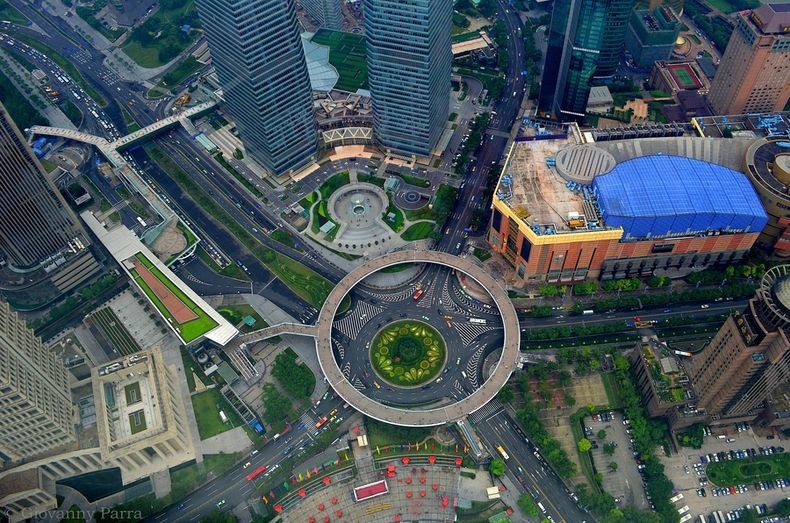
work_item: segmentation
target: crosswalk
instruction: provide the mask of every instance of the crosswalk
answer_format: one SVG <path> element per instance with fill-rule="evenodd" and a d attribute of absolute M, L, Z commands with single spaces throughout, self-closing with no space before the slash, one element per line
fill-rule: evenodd
<path fill-rule="evenodd" d="M 470 311 L 474 311 L 482 313 L 487 313 L 490 311 L 484 307 L 480 304 L 475 302 L 461 289 L 454 287 L 454 292 L 458 300 L 462 302 Z"/>
<path fill-rule="evenodd" d="M 503 405 L 495 398 L 480 409 L 469 415 L 469 419 L 476 424 L 484 420 L 494 416 L 504 409 Z"/>
<path fill-rule="evenodd" d="M 306 427 L 314 427 L 316 422 L 316 418 L 315 420 L 310 414 L 309 411 L 308 412 L 304 412 L 300 417 L 298 422 L 297 425 L 301 423 L 302 424 Z"/>
<path fill-rule="evenodd" d="M 352 379 L 352 384 L 356 389 L 360 391 L 364 391 L 367 387 L 362 381 L 360 378 L 355 376 L 353 380 Z"/>
<path fill-rule="evenodd" d="M 383 308 L 360 300 L 355 308 L 350 314 L 346 314 L 343 318 L 334 322 L 334 327 L 351 339 L 355 339 L 364 325 L 377 315 L 383 312 Z"/>
<path fill-rule="evenodd" d="M 469 380 L 472 385 L 475 389 L 478 388 L 478 369 L 480 362 L 481 357 L 486 347 L 482 346 L 475 351 L 472 355 L 467 362 L 466 371 Z"/>
<path fill-rule="evenodd" d="M 480 324 L 467 323 L 458 321 L 453 323 L 453 327 L 459 332 L 463 343 L 466 346 L 470 345 L 476 338 L 486 332 L 498 328 L 493 326 Z"/>
<path fill-rule="evenodd" d="M 406 289 L 396 293 L 382 294 L 376 294 L 376 297 L 382 301 L 391 303 L 403 301 L 409 297 L 413 294 L 415 289 L 414 286 L 411 286 Z"/>

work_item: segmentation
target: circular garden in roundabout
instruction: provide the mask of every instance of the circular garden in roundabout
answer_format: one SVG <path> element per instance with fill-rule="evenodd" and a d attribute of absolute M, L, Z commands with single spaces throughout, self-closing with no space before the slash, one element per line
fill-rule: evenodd
<path fill-rule="evenodd" d="M 371 344 L 370 357 L 373 368 L 384 381 L 397 386 L 418 386 L 430 381 L 438 375 L 444 366 L 447 352 L 445 342 L 438 331 L 426 323 L 413 320 L 404 320 L 390 323 L 377 333 Z"/>

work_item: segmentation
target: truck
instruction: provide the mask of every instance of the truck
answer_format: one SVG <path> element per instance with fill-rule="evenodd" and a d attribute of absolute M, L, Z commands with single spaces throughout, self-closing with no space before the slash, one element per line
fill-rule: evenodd
<path fill-rule="evenodd" d="M 220 410 L 219 412 L 220 418 L 223 423 L 227 423 L 228 422 L 228 418 L 224 411 Z"/>
<path fill-rule="evenodd" d="M 583 310 L 582 314 L 585 315 L 590 315 L 594 314 L 594 310 L 590 309 L 586 310 Z"/>

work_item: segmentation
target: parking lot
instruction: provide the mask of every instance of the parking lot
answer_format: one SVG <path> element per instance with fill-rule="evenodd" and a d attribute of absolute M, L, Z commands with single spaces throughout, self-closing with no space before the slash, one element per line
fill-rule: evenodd
<path fill-rule="evenodd" d="M 790 495 L 790 488 L 778 481 L 764 490 L 756 488 L 754 482 L 744 484 L 745 488 L 738 485 L 732 485 L 733 489 L 718 487 L 708 480 L 705 472 L 707 465 L 703 460 L 710 460 L 709 454 L 714 454 L 720 461 L 728 459 L 723 453 L 729 455 L 730 451 L 734 452 L 732 459 L 746 459 L 750 449 L 754 449 L 756 456 L 761 456 L 759 449 L 769 447 L 788 447 L 788 442 L 776 439 L 770 440 L 755 435 L 751 430 L 730 434 L 721 439 L 714 435 L 704 437 L 703 445 L 701 449 L 681 448 L 681 453 L 662 458 L 666 474 L 673 483 L 678 492 L 683 494 L 684 498 L 676 503 L 679 508 L 686 505 L 691 509 L 688 513 L 695 517 L 700 514 L 707 515 L 714 510 L 721 511 L 725 514 L 748 505 L 755 506 L 765 504 L 770 507 Z M 698 492 L 702 486 L 706 496 L 700 496 Z M 742 457 L 738 457 L 739 449 Z M 700 456 L 706 456 L 701 461 Z"/>
<path fill-rule="evenodd" d="M 597 471 L 603 473 L 603 488 L 614 497 L 621 500 L 621 506 L 631 505 L 641 510 L 649 509 L 644 487 L 638 470 L 638 466 L 631 449 L 630 436 L 627 432 L 627 427 L 623 422 L 623 415 L 619 412 L 607 413 L 584 419 L 586 437 L 597 445 L 590 451 Z M 608 442 L 616 444 L 615 453 L 609 457 L 604 451 L 604 445 Z M 603 441 L 598 439 L 597 434 L 602 429 L 606 431 L 606 437 Z M 607 467 L 610 462 L 617 462 L 617 469 L 613 472 Z M 602 415 L 604 421 L 599 421 Z"/>

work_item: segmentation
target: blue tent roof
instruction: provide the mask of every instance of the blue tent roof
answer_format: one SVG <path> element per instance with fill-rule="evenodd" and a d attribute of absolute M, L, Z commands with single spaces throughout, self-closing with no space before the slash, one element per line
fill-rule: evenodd
<path fill-rule="evenodd" d="M 625 232 L 624 239 L 651 238 L 670 236 L 690 235 L 712 231 L 735 232 L 760 232 L 767 222 L 767 216 L 757 194 L 746 176 L 732 169 L 698 160 L 666 155 L 655 155 L 636 158 L 619 164 L 610 173 L 594 178 L 593 186 L 606 225 L 610 227 L 622 226 Z"/>

